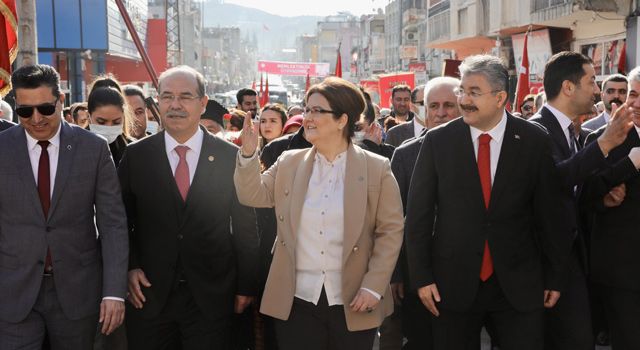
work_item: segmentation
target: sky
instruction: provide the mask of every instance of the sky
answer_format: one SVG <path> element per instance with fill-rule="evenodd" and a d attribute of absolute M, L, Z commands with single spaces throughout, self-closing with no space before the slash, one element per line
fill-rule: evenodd
<path fill-rule="evenodd" d="M 324 16 L 336 14 L 339 11 L 348 11 L 357 16 L 364 14 L 376 13 L 372 9 L 382 8 L 384 11 L 384 7 L 388 2 L 388 0 L 314 0 L 310 1 L 306 0 L 224 0 L 225 3 L 231 3 L 247 7 L 256 8 L 273 14 L 277 14 L 283 16 L 294 16 L 305 15 Z"/>

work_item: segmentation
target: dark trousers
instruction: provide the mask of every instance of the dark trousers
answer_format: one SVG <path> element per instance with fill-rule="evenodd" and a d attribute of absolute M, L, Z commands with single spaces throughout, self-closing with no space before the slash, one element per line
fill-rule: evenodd
<path fill-rule="evenodd" d="M 284 350 L 372 350 L 376 329 L 350 332 L 347 328 L 343 305 L 328 306 L 326 295 L 324 289 L 317 305 L 295 298 L 288 321 L 275 320 L 275 326 L 279 349 Z"/>
<path fill-rule="evenodd" d="M 15 349 L 32 350 L 41 350 L 46 333 L 49 343 L 49 348 L 53 350 L 63 349 L 68 350 L 81 350 L 92 349 L 96 325 L 98 321 L 98 313 L 78 320 L 71 320 L 67 318 L 62 310 L 58 300 L 53 276 L 43 278 L 36 302 L 32 310 L 25 319 L 17 323 L 11 323 L 0 321 L 0 350 L 11 350 Z"/>
<path fill-rule="evenodd" d="M 433 319 L 434 348 L 438 350 L 479 350 L 481 328 L 488 317 L 493 322 L 502 350 L 543 350 L 543 309 L 526 312 L 520 312 L 514 309 L 505 297 L 495 274 L 485 282 L 480 284 L 476 298 L 470 310 L 463 312 L 458 312 L 440 308 L 440 316 Z M 541 301 L 543 296 L 541 290 Z"/>
<path fill-rule="evenodd" d="M 561 294 L 560 298 L 554 308 L 545 310 L 545 350 L 594 350 L 594 344 L 593 333 L 591 324 L 590 301 L 585 276 L 579 261 L 575 248 L 571 257 L 567 282 L 565 287 Z"/>
<path fill-rule="evenodd" d="M 166 304 L 158 316 L 151 319 L 142 318 L 137 310 L 128 303 L 127 308 L 127 314 L 126 327 L 129 349 L 162 350 L 176 350 L 219 349 L 224 350 L 229 349 L 229 326 L 230 320 L 224 319 L 213 321 L 207 318 L 199 309 L 186 283 L 180 283 L 170 294 Z"/>
<path fill-rule="evenodd" d="M 640 349 L 640 292 L 607 286 L 600 286 L 601 294 L 603 298 L 606 316 L 609 323 L 610 331 L 611 345 L 613 350 L 635 350 Z"/>
<path fill-rule="evenodd" d="M 401 348 L 404 350 L 429 350 L 433 349 L 432 323 L 431 319 L 432 315 L 422 303 L 417 294 L 405 291 L 405 296 L 402 302 L 402 324 L 404 334 L 407 340 L 406 344 Z"/>

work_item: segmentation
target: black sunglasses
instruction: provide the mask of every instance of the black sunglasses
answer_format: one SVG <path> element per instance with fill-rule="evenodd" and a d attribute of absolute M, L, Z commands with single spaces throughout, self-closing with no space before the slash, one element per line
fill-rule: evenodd
<path fill-rule="evenodd" d="M 35 109 L 37 109 L 40 114 L 44 116 L 50 116 L 55 113 L 56 107 L 59 97 L 52 103 L 48 103 L 35 106 L 20 106 L 16 107 L 16 113 L 19 117 L 24 118 L 31 118 L 33 115 Z"/>

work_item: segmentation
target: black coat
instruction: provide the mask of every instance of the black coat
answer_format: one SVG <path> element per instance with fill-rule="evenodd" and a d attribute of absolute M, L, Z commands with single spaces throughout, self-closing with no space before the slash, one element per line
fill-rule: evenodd
<path fill-rule="evenodd" d="M 130 242 L 130 269 L 141 268 L 153 286 L 142 289 L 147 301 L 142 309 L 131 312 L 140 312 L 142 317 L 150 318 L 159 314 L 177 280 L 180 269 L 201 312 L 209 319 L 219 319 L 230 316 L 233 312 L 235 295 L 257 295 L 258 241 L 254 209 L 239 205 L 233 181 L 238 148 L 234 145 L 208 133 L 205 129 L 202 147 L 196 171 L 185 204 L 178 190 L 165 150 L 164 131 L 129 145 L 123 157 L 118 170 L 128 217 Z"/>
<path fill-rule="evenodd" d="M 439 307 L 460 312 L 466 312 L 476 299 L 485 240 L 489 242 L 495 275 L 508 302 L 520 312 L 543 308 L 543 289 L 560 290 L 571 239 L 567 228 L 563 223 L 559 205 L 559 197 L 549 137 L 542 128 L 519 118 L 508 115 L 499 161 L 492 188 L 489 209 L 485 207 L 469 126 L 460 118 L 428 131 L 422 144 L 410 185 L 405 228 L 406 245 L 411 283 L 416 289 L 436 282 L 442 299 Z M 550 263 L 543 267 L 543 255 Z"/>
<path fill-rule="evenodd" d="M 265 146 L 261 153 L 260 159 L 265 169 L 267 169 L 272 166 L 283 152 L 287 150 L 311 148 L 312 146 L 304 137 L 304 128 L 300 128 L 296 133 L 283 136 L 272 141 Z"/>
<path fill-rule="evenodd" d="M 11 127 L 17 124 L 14 123 L 0 118 L 0 132 L 10 128 Z"/>

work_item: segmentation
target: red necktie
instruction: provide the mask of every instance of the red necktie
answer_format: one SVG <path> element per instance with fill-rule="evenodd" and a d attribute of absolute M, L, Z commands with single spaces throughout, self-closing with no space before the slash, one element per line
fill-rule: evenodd
<path fill-rule="evenodd" d="M 38 192 L 45 220 L 47 220 L 50 206 L 50 163 L 47 149 L 50 143 L 49 141 L 38 141 L 38 145 L 40 145 L 42 149 L 39 160 L 38 171 Z M 52 272 L 52 260 L 49 247 L 47 247 L 47 252 L 45 264 L 45 272 Z"/>
<path fill-rule="evenodd" d="M 486 209 L 490 208 L 489 207 L 491 192 L 491 173 L 490 146 L 491 136 L 488 134 L 482 134 L 479 138 L 478 156 L 477 160 L 478 170 L 480 178 L 484 200 Z M 480 279 L 484 282 L 493 274 L 493 266 L 490 252 L 488 242 L 489 241 L 485 240 L 484 250 L 480 275 Z"/>
<path fill-rule="evenodd" d="M 179 157 L 179 161 L 176 169 L 174 177 L 180 193 L 184 201 L 186 201 L 187 196 L 190 186 L 190 177 L 188 164 L 186 160 L 186 154 L 190 147 L 184 146 L 176 146 L 175 150 Z"/>

